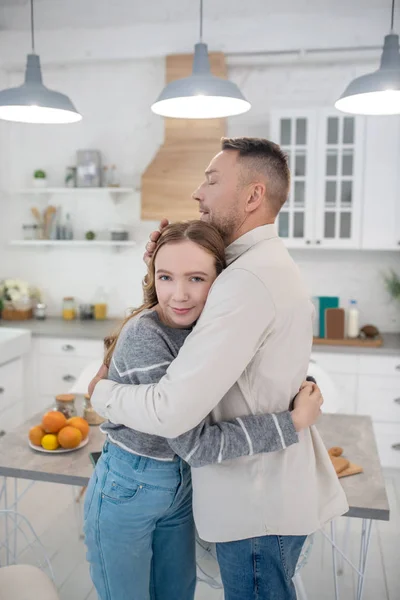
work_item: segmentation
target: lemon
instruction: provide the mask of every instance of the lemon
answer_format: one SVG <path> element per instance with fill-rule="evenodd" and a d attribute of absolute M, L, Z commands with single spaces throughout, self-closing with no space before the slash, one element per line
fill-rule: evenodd
<path fill-rule="evenodd" d="M 54 450 L 58 448 L 59 446 L 58 439 L 57 441 L 57 436 L 53 434 L 47 434 L 42 438 L 41 443 L 42 447 L 47 450 Z"/>

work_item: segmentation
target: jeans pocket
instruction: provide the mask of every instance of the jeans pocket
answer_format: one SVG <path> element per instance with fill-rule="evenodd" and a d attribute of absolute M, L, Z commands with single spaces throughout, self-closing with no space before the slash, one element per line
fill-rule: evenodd
<path fill-rule="evenodd" d="M 84 520 L 86 520 L 88 516 L 93 500 L 98 482 L 98 478 L 95 470 L 89 481 L 86 491 L 84 503 Z"/>
<path fill-rule="evenodd" d="M 143 487 L 141 483 L 132 479 L 128 479 L 113 471 L 109 470 L 105 480 L 102 492 L 102 497 L 107 500 L 115 504 L 126 504 L 131 502 L 136 499 Z"/>
<path fill-rule="evenodd" d="M 277 536 L 279 546 L 282 565 L 287 581 L 291 581 L 295 574 L 297 563 L 301 553 L 302 548 L 306 539 L 306 536 Z"/>

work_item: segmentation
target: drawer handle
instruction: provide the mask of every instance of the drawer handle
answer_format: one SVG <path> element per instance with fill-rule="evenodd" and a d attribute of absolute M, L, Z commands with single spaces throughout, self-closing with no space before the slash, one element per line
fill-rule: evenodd
<path fill-rule="evenodd" d="M 392 449 L 395 450 L 400 451 L 400 443 L 397 443 L 392 445 Z"/>
<path fill-rule="evenodd" d="M 399 398 L 395 398 L 394 401 L 396 404 L 400 405 L 400 396 Z"/>
<path fill-rule="evenodd" d="M 74 346 L 73 346 L 69 344 L 66 344 L 62 346 L 62 350 L 65 351 L 73 351 L 75 350 Z"/>
<path fill-rule="evenodd" d="M 0 394 L 3 394 L 5 391 L 6 390 L 2 387 L 0 387 Z"/>
<path fill-rule="evenodd" d="M 76 377 L 72 375 L 68 374 L 62 377 L 63 381 L 70 382 L 72 382 L 76 380 Z"/>
<path fill-rule="evenodd" d="M 395 370 L 400 371 L 400 365 L 397 365 L 395 368 Z"/>

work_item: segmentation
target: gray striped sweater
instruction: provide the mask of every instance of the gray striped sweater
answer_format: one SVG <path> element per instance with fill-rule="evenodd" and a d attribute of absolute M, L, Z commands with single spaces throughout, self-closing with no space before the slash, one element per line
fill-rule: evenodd
<path fill-rule="evenodd" d="M 123 425 L 109 422 L 104 423 L 101 428 L 108 436 L 109 440 L 129 452 L 156 459 L 171 461 L 178 455 L 193 467 L 199 467 L 246 455 L 278 451 L 299 441 L 289 411 L 281 413 L 245 416 L 224 422 L 212 422 L 207 418 L 196 427 L 174 439 L 169 439 L 136 431 Z M 119 336 L 109 369 L 109 379 L 122 384 L 147 384 L 156 383 L 166 374 L 169 364 L 173 361 L 191 330 L 172 328 L 163 324 L 155 310 L 147 310 L 127 322 Z"/>

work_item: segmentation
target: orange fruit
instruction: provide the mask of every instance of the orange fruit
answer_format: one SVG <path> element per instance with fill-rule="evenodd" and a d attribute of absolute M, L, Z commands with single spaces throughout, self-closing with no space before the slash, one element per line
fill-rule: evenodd
<path fill-rule="evenodd" d="M 41 446 L 42 437 L 43 438 L 45 434 L 45 432 L 41 426 L 42 425 L 36 425 L 38 426 L 33 426 L 29 431 L 29 439 L 33 445 Z"/>
<path fill-rule="evenodd" d="M 57 441 L 57 436 L 53 434 L 48 434 L 44 435 L 41 441 L 41 444 L 44 449 L 49 450 L 56 450 L 59 446 L 58 439 Z"/>
<path fill-rule="evenodd" d="M 80 430 L 71 426 L 67 426 L 59 431 L 57 438 L 59 443 L 62 447 L 68 449 L 77 447 L 81 443 L 82 439 L 82 434 Z"/>
<path fill-rule="evenodd" d="M 67 425 L 77 428 L 75 429 L 79 429 L 82 435 L 82 440 L 86 439 L 88 435 L 89 431 L 89 425 L 87 421 L 83 418 L 78 416 L 74 416 L 67 420 Z"/>
<path fill-rule="evenodd" d="M 66 425 L 67 420 L 63 413 L 56 411 L 50 411 L 45 414 L 42 419 L 42 426 L 46 433 L 56 433 Z"/>

